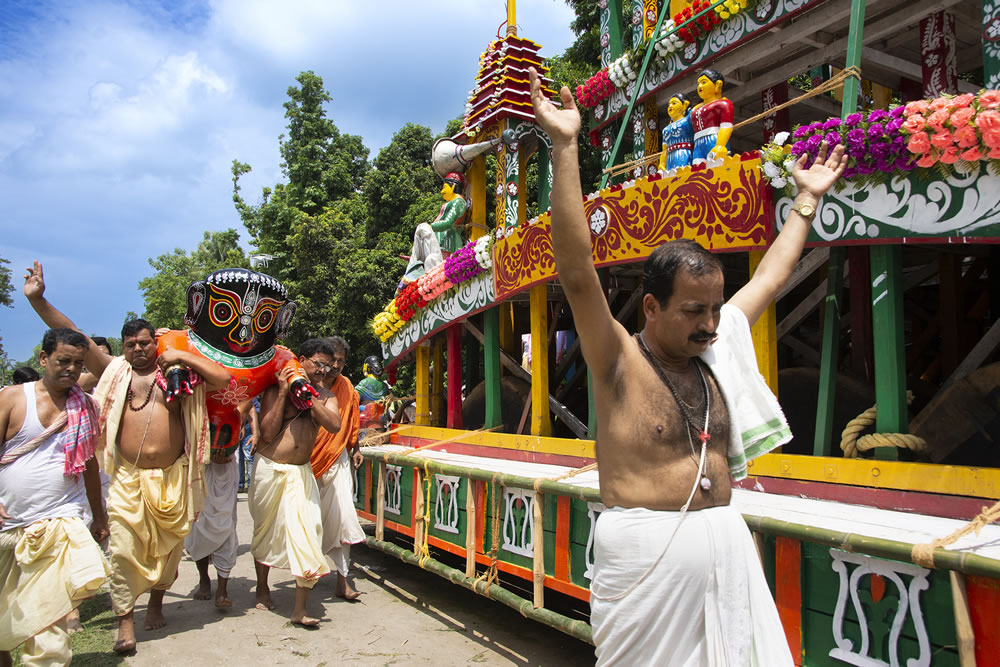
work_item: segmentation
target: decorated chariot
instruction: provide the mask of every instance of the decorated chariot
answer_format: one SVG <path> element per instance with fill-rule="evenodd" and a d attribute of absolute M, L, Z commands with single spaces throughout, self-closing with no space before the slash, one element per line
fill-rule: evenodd
<path fill-rule="evenodd" d="M 843 144 L 851 158 L 849 171 L 816 211 L 806 252 L 779 298 L 753 329 L 758 368 L 783 405 L 795 437 L 783 450 L 755 459 L 732 497 L 754 535 L 797 665 L 991 665 L 1000 651 L 1000 526 L 1000 474 L 997 347 L 1000 342 L 1000 169 L 1000 5 L 994 2 L 863 0 L 594 0 L 600 11 L 602 65 L 575 93 L 606 167 L 600 187 L 585 198 L 593 252 L 613 314 L 629 331 L 641 329 L 641 263 L 655 247 L 674 238 L 692 238 L 723 257 L 728 295 L 752 273 L 792 203 L 789 156 L 816 152 L 821 141 Z M 587 374 L 572 319 L 555 271 L 547 210 L 551 178 L 548 139 L 533 121 L 527 67 L 541 71 L 549 97 L 557 97 L 538 46 L 517 34 L 513 0 L 509 1 L 508 34 L 488 45 L 468 101 L 462 133 L 435 146 L 434 162 L 440 174 L 464 173 L 468 238 L 402 290 L 373 320 L 388 372 L 410 362 L 416 366 L 415 424 L 390 428 L 392 442 L 362 448 L 366 461 L 355 477 L 358 514 L 376 523 L 368 544 L 590 642 L 587 618 L 595 523 L 602 506 L 592 436 L 596 431 Z M 537 216 L 528 217 L 528 168 L 537 169 Z M 496 157 L 495 187 L 487 191 L 486 155 Z M 487 229 L 487 206 L 494 206 L 496 227 Z"/>

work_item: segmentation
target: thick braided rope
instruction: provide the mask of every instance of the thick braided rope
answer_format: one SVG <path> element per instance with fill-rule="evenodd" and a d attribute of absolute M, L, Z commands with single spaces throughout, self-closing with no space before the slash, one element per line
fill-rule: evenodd
<path fill-rule="evenodd" d="M 990 507 L 983 507 L 981 513 L 968 523 L 951 534 L 943 538 L 936 539 L 929 543 L 914 545 L 911 550 L 911 559 L 914 564 L 929 568 L 934 568 L 933 554 L 935 549 L 942 548 L 952 544 L 962 537 L 973 532 L 978 535 L 984 527 L 1000 519 L 1000 500 Z"/>
<path fill-rule="evenodd" d="M 562 475 L 552 478 L 536 478 L 534 485 L 534 489 L 537 493 L 541 492 L 540 487 L 541 483 L 545 481 L 557 482 L 572 478 L 578 475 L 589 471 L 596 470 L 598 467 L 597 461 L 580 468 L 574 469 Z"/>
<path fill-rule="evenodd" d="M 923 438 L 910 434 L 878 433 L 864 435 L 859 438 L 858 434 L 875 424 L 877 416 L 877 404 L 868 409 L 848 423 L 842 433 L 840 446 L 843 452 L 844 458 L 857 458 L 860 452 L 864 452 L 876 447 L 895 447 L 920 452 L 926 450 L 926 442 Z M 907 391 L 907 404 L 913 401 L 913 392 Z"/>
<path fill-rule="evenodd" d="M 491 537 L 492 543 L 489 555 L 491 561 L 489 568 L 476 578 L 476 582 L 485 581 L 485 586 L 484 590 L 481 594 L 488 596 L 489 587 L 496 581 L 498 574 L 497 567 L 500 537 L 499 498 L 503 485 L 497 483 L 497 479 L 498 473 L 494 473 L 491 481 L 492 497 L 491 505 L 493 517 L 493 523 L 491 533 Z M 478 586 L 475 586 L 476 592 L 480 592 Z"/>

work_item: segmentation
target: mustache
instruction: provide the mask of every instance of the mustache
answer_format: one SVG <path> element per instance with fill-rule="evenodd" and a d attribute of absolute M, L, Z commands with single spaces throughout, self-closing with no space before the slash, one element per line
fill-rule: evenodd
<path fill-rule="evenodd" d="M 695 334 L 689 337 L 690 341 L 698 343 L 714 343 L 718 337 L 718 333 L 712 332 L 714 333 L 709 333 Z"/>

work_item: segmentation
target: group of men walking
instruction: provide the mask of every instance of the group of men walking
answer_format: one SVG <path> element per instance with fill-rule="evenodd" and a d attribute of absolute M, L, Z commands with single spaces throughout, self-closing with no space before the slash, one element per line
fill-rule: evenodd
<path fill-rule="evenodd" d="M 36 262 L 25 275 L 25 297 L 50 329 L 43 339 L 40 360 L 44 373 L 40 380 L 0 390 L 0 667 L 11 664 L 10 651 L 20 646 L 23 665 L 69 664 L 71 656 L 65 617 L 108 580 L 119 627 L 114 651 L 127 654 L 136 648 L 133 610 L 138 596 L 150 592 L 145 619 L 146 630 L 164 626 L 163 595 L 176 578 L 184 549 L 196 561 L 201 580 L 195 598 L 211 599 L 210 561 L 219 575 L 214 604 L 221 608 L 232 606 L 226 587 L 237 553 L 236 517 L 240 467 L 235 455 L 211 454 L 205 395 L 230 385 L 228 369 L 197 354 L 169 348 L 158 354 L 155 329 L 146 320 L 129 320 L 122 329 L 123 356 L 113 358 L 45 299 L 42 266 Z M 305 341 L 297 353 L 317 397 L 309 410 L 298 410 L 289 398 L 290 367 L 263 393 L 248 502 L 254 525 L 251 547 L 257 570 L 256 608 L 274 609 L 267 582 L 270 567 L 289 568 L 297 583 L 292 623 L 315 627 L 320 621 L 306 614 L 307 595 L 320 577 L 337 570 L 336 594 L 351 601 L 359 597 L 347 580 L 351 544 L 365 539 L 351 501 L 352 465 L 360 464 L 358 394 L 341 373 L 350 349 L 341 337 Z M 192 391 L 169 400 L 163 371 L 178 364 L 189 368 Z M 98 382 L 91 397 L 77 384 L 85 366 Z M 111 478 L 104 501 L 100 470 Z M 98 543 L 109 538 L 107 558 Z M 249 401 L 240 411 L 250 420 Z"/>

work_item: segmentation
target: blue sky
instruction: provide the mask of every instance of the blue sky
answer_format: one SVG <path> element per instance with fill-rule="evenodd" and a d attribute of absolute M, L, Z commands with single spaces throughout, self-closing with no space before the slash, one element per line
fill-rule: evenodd
<path fill-rule="evenodd" d="M 262 186 L 280 181 L 278 137 L 284 130 L 284 93 L 299 72 L 311 69 L 321 76 L 333 100 L 326 111 L 342 132 L 360 135 L 374 156 L 406 121 L 427 125 L 436 133 L 462 112 L 478 66 L 478 57 L 506 17 L 504 0 L 119 0 L 2 0 L 0 12 L 0 256 L 10 259 L 16 290 L 14 309 L 0 308 L 0 334 L 9 359 L 26 360 L 45 330 L 20 292 L 24 268 L 35 258 L 43 262 L 49 298 L 89 333 L 117 336 L 126 311 L 143 312 L 139 281 L 152 272 L 146 260 L 177 248 L 194 249 L 204 231 L 242 227 L 231 201 L 231 161 L 238 158 L 255 169 L 241 181 L 244 195 L 255 201 Z M 572 41 L 572 12 L 563 0 L 520 0 L 517 6 L 519 34 L 541 44 L 543 56 L 559 55 Z"/>

